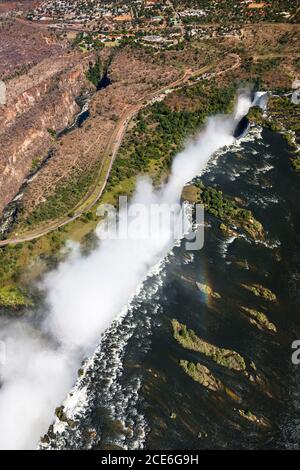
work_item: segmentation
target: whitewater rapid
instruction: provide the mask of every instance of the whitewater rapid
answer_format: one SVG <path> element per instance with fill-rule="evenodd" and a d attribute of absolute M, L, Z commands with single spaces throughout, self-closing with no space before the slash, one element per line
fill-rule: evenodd
<path fill-rule="evenodd" d="M 24 320 L 0 321 L 0 340 L 6 344 L 6 362 L 1 368 L 0 411 L 0 449 L 29 449 L 36 448 L 40 438 L 47 430 L 54 418 L 54 411 L 61 403 L 75 382 L 82 359 L 92 354 L 97 347 L 101 335 L 118 315 L 126 309 L 133 295 L 142 284 L 153 267 L 158 265 L 174 245 L 172 229 L 167 223 L 163 224 L 159 237 L 142 235 L 141 239 L 104 239 L 89 256 L 83 257 L 78 246 L 73 245 L 68 259 L 56 269 L 45 276 L 40 287 L 45 292 L 46 306 L 42 322 L 37 325 L 34 321 L 30 321 L 30 315 Z M 138 182 L 131 204 L 139 204 L 148 207 L 152 205 L 179 204 L 184 185 L 201 173 L 212 155 L 218 150 L 234 142 L 233 131 L 239 119 L 246 115 L 251 105 L 249 97 L 242 95 L 238 97 L 236 109 L 233 114 L 228 116 L 218 116 L 208 119 L 205 129 L 180 153 L 174 159 L 170 176 L 167 183 L 161 189 L 155 189 L 148 178 L 141 178 Z M 127 215 L 120 213 L 120 220 Z M 79 395 L 76 402 L 80 402 Z"/>

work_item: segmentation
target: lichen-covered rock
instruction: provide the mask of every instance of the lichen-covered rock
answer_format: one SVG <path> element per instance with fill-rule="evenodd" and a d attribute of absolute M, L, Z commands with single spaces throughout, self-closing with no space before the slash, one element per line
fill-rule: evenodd
<path fill-rule="evenodd" d="M 223 391 L 224 387 L 223 383 L 213 375 L 211 371 L 205 366 L 199 363 L 195 363 L 184 360 L 180 360 L 180 365 L 190 377 L 197 382 L 198 382 L 204 387 L 212 391 Z"/>
<path fill-rule="evenodd" d="M 185 348 L 201 353 L 210 358 L 218 364 L 235 371 L 246 371 L 246 364 L 244 359 L 241 355 L 234 351 L 229 349 L 220 348 L 203 340 L 199 337 L 196 334 L 193 330 L 187 329 L 186 325 L 180 323 L 173 318 L 172 322 L 174 338 Z"/>
<path fill-rule="evenodd" d="M 240 235 L 235 231 L 233 230 L 229 227 L 223 223 L 221 223 L 219 227 L 222 232 L 226 235 L 230 236 L 230 237 L 234 236 L 238 237 Z"/>
<path fill-rule="evenodd" d="M 247 315 L 251 324 L 255 325 L 258 329 L 263 330 L 271 331 L 275 333 L 277 332 L 277 329 L 275 325 L 271 322 L 270 322 L 265 314 L 257 310 L 242 306 L 241 308 Z"/>
<path fill-rule="evenodd" d="M 262 297 L 262 298 L 271 302 L 276 302 L 277 298 L 275 294 L 269 289 L 259 284 L 255 284 L 251 285 L 241 284 L 242 287 L 251 292 L 256 296 L 258 297 Z"/>
<path fill-rule="evenodd" d="M 200 189 L 194 185 L 188 185 L 186 186 L 185 186 L 182 192 L 182 200 L 187 201 L 193 204 L 196 203 L 198 203 L 200 200 Z"/>
<path fill-rule="evenodd" d="M 220 299 L 221 297 L 222 296 L 218 293 L 213 291 L 213 289 L 209 286 L 205 284 L 197 282 L 196 283 L 197 286 L 201 292 L 212 297 L 216 299 Z"/>
<path fill-rule="evenodd" d="M 264 124 L 263 111 L 259 106 L 254 106 L 252 107 L 251 107 L 247 115 L 247 119 L 250 121 L 248 122 L 259 125 L 263 125 Z"/>
<path fill-rule="evenodd" d="M 258 417 L 253 413 L 249 410 L 247 410 L 239 409 L 238 412 L 240 416 L 249 421 L 257 425 L 265 427 L 269 427 L 270 425 L 269 421 L 266 418 L 262 417 Z"/>

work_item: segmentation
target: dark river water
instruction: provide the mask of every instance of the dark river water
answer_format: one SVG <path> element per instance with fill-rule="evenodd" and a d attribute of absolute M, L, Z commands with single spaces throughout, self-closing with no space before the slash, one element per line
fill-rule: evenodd
<path fill-rule="evenodd" d="M 79 424 L 73 429 L 67 426 L 54 434 L 51 443 L 51 448 L 136 449 L 203 449 L 300 448 L 300 365 L 293 365 L 291 343 L 300 337 L 299 244 L 299 176 L 291 168 L 289 161 L 290 154 L 286 144 L 280 135 L 264 130 L 262 134 L 252 129 L 245 138 L 212 161 L 201 178 L 205 184 L 217 187 L 229 195 L 238 196 L 264 226 L 267 235 L 265 243 L 256 243 L 246 238 L 234 238 L 223 234 L 219 228 L 220 222 L 206 214 L 205 243 L 202 251 L 186 252 L 184 240 L 179 243 L 147 280 L 129 306 L 103 337 L 101 345 L 87 365 L 79 387 L 73 394 L 78 403 L 76 420 Z M 240 353 L 249 364 L 252 360 L 267 386 L 260 387 L 242 375 L 222 367 L 198 353 L 183 349 L 173 338 L 171 324 L 173 318 L 185 324 L 204 339 L 218 346 L 232 349 Z M 203 363 L 239 397 L 239 403 L 225 394 L 209 391 L 191 379 L 177 363 L 182 359 Z M 276 334 L 260 330 L 251 324 L 240 309 L 241 305 L 263 311 L 277 328 Z M 278 298 L 278 303 L 267 302 L 241 287 L 241 284 L 260 284 L 272 290 Z M 237 409 L 248 410 L 270 422 L 270 427 L 264 428 L 240 416 Z M 206 284 L 221 295 L 221 299 L 212 299 L 200 292 L 195 282 Z"/>

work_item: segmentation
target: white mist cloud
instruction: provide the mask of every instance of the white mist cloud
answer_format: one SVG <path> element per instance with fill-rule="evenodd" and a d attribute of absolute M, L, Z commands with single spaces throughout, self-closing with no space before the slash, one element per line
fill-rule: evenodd
<path fill-rule="evenodd" d="M 46 432 L 54 416 L 54 410 L 62 401 L 76 379 L 76 374 L 83 356 L 91 353 L 99 341 L 100 335 L 117 315 L 146 276 L 150 268 L 163 258 L 173 245 L 172 232 L 166 223 L 159 237 L 150 237 L 146 239 L 103 240 L 98 248 L 85 258 L 81 256 L 78 249 L 73 249 L 72 254 L 54 271 L 47 274 L 41 285 L 45 289 L 48 309 L 45 319 L 39 327 L 30 325 L 28 321 L 18 321 L 2 327 L 0 331 L 0 339 L 5 340 L 7 347 L 7 363 L 1 374 L 0 405 L 0 449 L 27 449 L 36 447 L 40 436 Z M 179 202 L 182 190 L 185 184 L 202 171 L 211 155 L 220 148 L 233 142 L 232 135 L 236 119 L 247 113 L 251 102 L 241 97 L 238 102 L 235 117 L 217 117 L 209 119 L 205 130 L 174 159 L 170 178 L 164 187 L 159 190 L 154 190 L 150 180 L 143 178 L 138 183 L 133 202 L 147 205 Z"/>
<path fill-rule="evenodd" d="M 1 324 L 1 338 L 6 342 L 6 366 L 1 367 L 0 414 L 0 449 L 27 449 L 35 447 L 43 431 L 47 429 L 52 419 L 55 407 L 59 404 L 62 397 L 62 391 L 71 387 L 74 378 L 70 371 L 74 369 L 75 363 L 69 362 L 74 359 L 60 349 L 55 348 L 32 327 L 26 323 L 19 321 L 14 321 L 4 328 Z"/>

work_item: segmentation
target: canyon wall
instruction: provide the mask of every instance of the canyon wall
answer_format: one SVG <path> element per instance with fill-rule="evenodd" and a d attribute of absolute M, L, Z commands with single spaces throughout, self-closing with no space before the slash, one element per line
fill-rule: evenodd
<path fill-rule="evenodd" d="M 85 74 L 92 58 L 90 54 L 65 53 L 54 58 L 46 59 L 31 69 L 28 73 L 7 81 L 7 98 L 6 105 L 2 107 L 0 119 L 0 214 L 7 203 L 9 203 L 18 191 L 24 179 L 31 172 L 33 161 L 42 161 L 46 156 L 53 143 L 52 129 L 58 131 L 70 124 L 79 109 L 75 99 L 81 94 L 91 90 L 93 86 L 88 81 Z"/>

